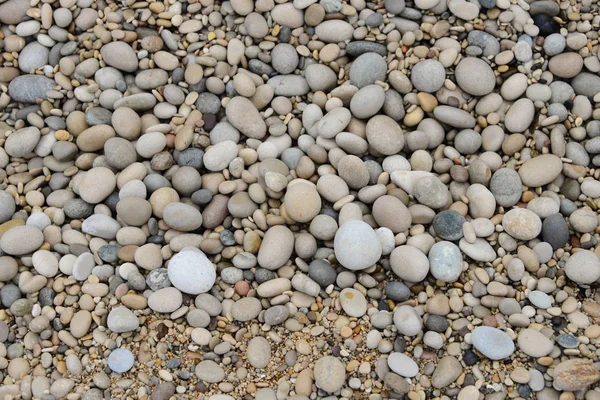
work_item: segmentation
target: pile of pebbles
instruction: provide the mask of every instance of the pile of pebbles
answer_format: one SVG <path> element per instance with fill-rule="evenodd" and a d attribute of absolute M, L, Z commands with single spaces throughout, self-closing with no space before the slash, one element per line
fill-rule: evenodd
<path fill-rule="evenodd" d="M 169 1 L 5 0 L 0 7 L 0 399 L 97 400 L 113 398 L 229 400 L 400 399 L 600 399 L 600 291 L 599 225 L 600 191 L 600 6 L 596 1 L 510 0 L 175 0 Z"/>

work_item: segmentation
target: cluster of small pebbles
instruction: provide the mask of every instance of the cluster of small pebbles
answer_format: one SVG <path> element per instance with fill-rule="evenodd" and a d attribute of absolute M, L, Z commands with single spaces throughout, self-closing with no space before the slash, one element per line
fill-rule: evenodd
<path fill-rule="evenodd" d="M 0 2 L 0 399 L 284 400 L 483 399 L 600 400 L 600 215 L 600 3 L 595 0 L 120 0 L 7 0 Z"/>

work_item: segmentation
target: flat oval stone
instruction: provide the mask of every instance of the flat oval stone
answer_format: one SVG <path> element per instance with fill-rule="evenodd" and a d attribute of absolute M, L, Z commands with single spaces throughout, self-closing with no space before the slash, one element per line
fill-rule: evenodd
<path fill-rule="evenodd" d="M 4 233 L 0 238 L 0 249 L 7 254 L 18 256 L 31 253 L 39 248 L 42 244 L 44 240 L 44 235 L 40 230 L 34 227 L 21 225 L 22 226 L 15 226 Z"/>
<path fill-rule="evenodd" d="M 29 154 L 34 150 L 40 139 L 41 135 L 39 129 L 35 127 L 28 127 L 26 128 L 20 129 L 9 135 L 4 144 L 5 151 L 12 157 L 23 157 Z"/>
<path fill-rule="evenodd" d="M 241 96 L 237 96 L 230 100 L 225 109 L 228 121 L 236 128 L 245 135 L 251 138 L 258 139 L 262 139 L 266 134 L 267 128 L 256 107 L 251 101 Z"/>
<path fill-rule="evenodd" d="M 515 347 L 513 342 L 507 334 L 496 328 L 485 326 L 479 326 L 471 333 L 471 341 L 474 347 L 485 356 L 493 360 L 501 360 L 509 357 L 514 353 Z"/>
<path fill-rule="evenodd" d="M 563 165 L 559 157 L 551 154 L 544 154 L 531 159 L 522 164 L 518 172 L 523 184 L 532 188 L 543 186 L 551 182 L 559 176 L 562 171 Z"/>
<path fill-rule="evenodd" d="M 538 236 L 542 229 L 542 221 L 533 211 L 521 208 L 516 208 L 507 212 L 502 219 L 502 225 L 506 233 L 519 240 L 531 240 Z"/>
<path fill-rule="evenodd" d="M 19 76 L 11 80 L 9 86 L 9 95 L 12 100 L 16 102 L 27 103 L 35 103 L 37 99 L 47 99 L 46 93 L 54 88 L 55 81 L 48 78 L 42 75 L 36 75 L 28 74 Z"/>
<path fill-rule="evenodd" d="M 394 372 L 401 376 L 409 378 L 416 376 L 418 374 L 419 368 L 416 362 L 411 358 L 402 353 L 398 352 L 392 352 L 388 357 L 387 362 L 390 369 Z"/>
<path fill-rule="evenodd" d="M 545 356 L 551 353 L 554 346 L 553 342 L 540 332 L 536 330 L 528 328 L 520 331 L 517 340 L 519 349 L 529 356 L 537 358 Z"/>
<path fill-rule="evenodd" d="M 257 256 L 257 260 L 260 266 L 269 270 L 276 270 L 285 264 L 292 255 L 294 247 L 294 236 L 291 230 L 284 226 L 273 226 L 265 233 Z"/>

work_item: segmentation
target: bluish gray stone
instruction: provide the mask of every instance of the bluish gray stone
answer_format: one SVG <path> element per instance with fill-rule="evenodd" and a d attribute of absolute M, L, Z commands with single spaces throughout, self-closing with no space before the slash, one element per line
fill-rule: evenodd
<path fill-rule="evenodd" d="M 437 214 L 432 221 L 432 225 L 437 235 L 443 239 L 453 241 L 460 240 L 463 236 L 462 226 L 466 220 L 461 214 L 454 210 L 446 210 Z"/>
<path fill-rule="evenodd" d="M 494 173 L 490 181 L 490 190 L 494 196 L 498 205 L 505 207 L 512 207 L 520 200 L 522 193 L 522 185 L 520 176 L 515 170 L 508 168 L 501 168 Z"/>
<path fill-rule="evenodd" d="M 459 277 L 462 271 L 463 258 L 460 249 L 453 243 L 446 241 L 436 243 L 432 246 L 429 252 L 428 257 L 430 264 L 430 273 L 437 279 L 446 282 L 455 282 Z"/>
<path fill-rule="evenodd" d="M 598 93 L 600 92 L 600 76 L 585 72 L 582 72 L 572 79 L 571 84 L 576 94 L 583 95 L 592 98 Z"/>
<path fill-rule="evenodd" d="M 172 286 L 168 276 L 168 270 L 165 268 L 159 268 L 154 270 L 153 270 L 147 275 L 146 279 L 146 283 L 151 290 L 155 291 Z"/>
<path fill-rule="evenodd" d="M 480 5 L 483 7 L 490 9 L 496 6 L 496 0 L 479 0 Z"/>
<path fill-rule="evenodd" d="M 316 259 L 311 262 L 309 266 L 309 277 L 319 284 L 320 286 L 324 288 L 334 283 L 337 277 L 337 273 L 330 263 L 324 260 Z"/>
<path fill-rule="evenodd" d="M 544 309 L 550 308 L 552 305 L 552 301 L 550 297 L 545 293 L 536 289 L 535 291 L 530 292 L 528 296 L 528 300 L 537 308 Z"/>
<path fill-rule="evenodd" d="M 368 41 L 352 41 L 346 45 L 346 50 L 349 55 L 353 57 L 357 57 L 363 54 L 373 52 L 371 53 L 376 53 L 383 57 L 387 56 L 387 50 L 385 46 L 379 43 Z"/>
<path fill-rule="evenodd" d="M 365 20 L 365 25 L 369 26 L 370 27 L 376 27 L 382 24 L 384 19 L 382 14 L 377 13 L 375 12 L 368 16 Z"/>
<path fill-rule="evenodd" d="M 564 198 L 565 199 L 561 199 L 560 206 L 560 213 L 564 216 L 568 217 L 571 213 L 575 211 L 577 208 L 576 204 L 572 201 L 568 199 Z M 547 220 L 548 216 L 546 219 Z"/>
<path fill-rule="evenodd" d="M 566 41 L 565 37 L 558 33 L 550 35 L 546 37 L 543 44 L 543 48 L 546 54 L 550 56 L 554 56 L 562 53 L 566 46 Z"/>
<path fill-rule="evenodd" d="M 574 349 L 578 347 L 580 345 L 578 338 L 571 334 L 562 334 L 556 337 L 556 341 L 561 347 L 569 349 Z"/>
<path fill-rule="evenodd" d="M 7 284 L 0 289 L 0 301 L 4 308 L 10 308 L 13 303 L 22 297 L 20 289 L 15 285 L 11 284 Z"/>
<path fill-rule="evenodd" d="M 410 289 L 406 285 L 401 282 L 396 281 L 392 281 L 387 283 L 385 287 L 385 293 L 388 298 L 394 301 L 399 302 L 406 301 L 411 295 Z"/>
<path fill-rule="evenodd" d="M 221 107 L 221 103 L 219 97 L 214 94 L 207 92 L 203 92 L 205 93 L 200 93 L 195 105 L 198 110 L 204 114 L 216 114 L 220 111 Z"/>
<path fill-rule="evenodd" d="M 45 99 L 47 98 L 46 93 L 51 90 L 55 84 L 53 80 L 41 75 L 33 75 L 29 74 L 27 75 L 22 75 L 15 78 L 9 83 L 9 96 L 14 101 L 24 103 L 35 103 L 37 98 Z"/>
<path fill-rule="evenodd" d="M 111 263 L 116 263 L 119 259 L 118 254 L 120 247 L 112 245 L 104 245 L 98 250 L 98 254 L 101 259 L 106 262 Z"/>
<path fill-rule="evenodd" d="M 483 51 L 483 55 L 486 57 L 490 55 L 497 55 L 500 51 L 500 43 L 495 37 L 485 31 L 474 30 L 469 33 L 467 37 L 467 41 L 470 46 L 474 46 L 478 47 Z M 483 1 L 495 4 L 495 0 L 480 0 L 480 2 Z M 491 7 L 485 7 L 488 8 L 493 8 Z"/>
<path fill-rule="evenodd" d="M 272 307 L 271 307 L 265 311 L 264 315 L 264 319 L 265 323 L 271 326 L 278 325 L 286 321 L 290 314 L 289 310 L 286 306 L 282 305 L 277 305 Z"/>
<path fill-rule="evenodd" d="M 564 246 L 569 241 L 569 232 L 567 223 L 562 214 L 553 214 L 544 219 L 542 226 L 542 236 L 543 240 L 551 245 L 554 251 Z"/>
<path fill-rule="evenodd" d="M 112 119 L 112 111 L 108 110 L 101 107 L 94 107 L 85 112 L 85 116 L 86 122 L 89 126 L 104 125 L 112 125 L 111 121 Z"/>
<path fill-rule="evenodd" d="M 108 365 L 111 370 L 118 373 L 123 373 L 129 371 L 133 367 L 134 363 L 134 357 L 131 351 L 127 349 L 123 348 L 119 348 L 112 351 L 108 358 Z"/>
<path fill-rule="evenodd" d="M 386 81 L 387 64 L 384 58 L 376 53 L 366 53 L 361 55 L 351 64 L 349 76 L 351 83 L 360 89 L 377 81 Z"/>
<path fill-rule="evenodd" d="M 499 329 L 487 326 L 480 326 L 475 328 L 471 335 L 471 341 L 474 347 L 485 356 L 493 360 L 501 360 L 509 357 L 514 353 L 515 347 L 513 342 L 508 335 Z"/>
<path fill-rule="evenodd" d="M 68 218 L 75 219 L 84 219 L 90 217 L 94 212 L 94 206 L 86 202 L 80 198 L 74 198 L 76 199 L 71 199 L 66 202 L 63 208 L 64 213 Z"/>

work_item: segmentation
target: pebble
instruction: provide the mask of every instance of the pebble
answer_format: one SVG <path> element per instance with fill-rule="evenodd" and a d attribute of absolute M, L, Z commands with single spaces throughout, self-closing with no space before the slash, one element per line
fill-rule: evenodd
<path fill-rule="evenodd" d="M 523 184 L 529 187 L 539 187 L 547 184 L 553 181 L 561 172 L 563 167 L 561 161 L 556 155 L 546 154 L 531 159 L 522 164 L 518 171 Z"/>
<path fill-rule="evenodd" d="M 452 243 L 446 241 L 442 241 L 435 244 L 430 248 L 428 256 L 431 274 L 437 279 L 446 282 L 455 282 L 459 277 L 462 271 L 463 265 L 463 259 L 459 247 Z"/>
<path fill-rule="evenodd" d="M 417 364 L 414 360 L 402 353 L 397 352 L 393 352 L 387 357 L 387 362 L 390 369 L 397 374 L 401 376 L 410 378 L 415 376 L 419 373 L 419 368 Z"/>
<path fill-rule="evenodd" d="M 111 311 L 108 315 L 107 321 L 107 325 L 110 330 L 118 333 L 134 331 L 139 327 L 139 322 L 137 316 L 130 310 L 127 307 L 121 306 L 111 310 Z"/>
<path fill-rule="evenodd" d="M 347 268 L 351 270 L 363 270 L 378 262 L 382 252 L 381 244 L 377 235 L 371 227 L 366 223 L 362 221 L 355 220 L 344 223 L 335 234 L 334 245 L 335 254 L 338 261 Z"/>
<path fill-rule="evenodd" d="M 473 57 L 468 57 L 461 60 L 456 67 L 455 72 L 456 79 L 459 87 L 469 94 L 477 96 L 483 96 L 492 92 L 495 86 L 496 82 L 494 74 L 490 66 L 481 59 Z"/>
<path fill-rule="evenodd" d="M 135 361 L 134 356 L 130 350 L 123 348 L 119 348 L 114 350 L 109 354 L 108 359 L 108 367 L 113 371 L 117 373 L 123 373 L 129 371 L 133 366 Z"/>
<path fill-rule="evenodd" d="M 357 290 L 349 288 L 344 288 L 340 293 L 340 303 L 342 307 L 346 314 L 352 317 L 360 318 L 366 313 L 367 309 L 367 301 L 362 293 Z"/>
<path fill-rule="evenodd" d="M 507 212 L 502 219 L 502 225 L 506 233 L 519 240 L 530 240 L 538 236 L 542 229 L 542 221 L 533 211 L 526 209 L 516 208 Z"/>
<path fill-rule="evenodd" d="M 513 353 L 515 349 L 514 343 L 506 333 L 496 328 L 485 326 L 481 326 L 474 329 L 471 335 L 471 341 L 474 347 L 485 356 L 493 360 L 501 360 L 510 357 Z"/>
<path fill-rule="evenodd" d="M 255 337 L 248 343 L 248 347 L 246 353 L 248 361 L 254 368 L 265 368 L 268 364 L 271 357 L 271 346 L 267 340 L 263 337 Z"/>
<path fill-rule="evenodd" d="M 168 267 L 168 271 L 169 281 L 178 289 L 185 293 L 194 294 L 207 293 L 213 286 L 216 279 L 216 274 L 215 267 L 205 255 L 201 251 L 195 250 L 182 251 L 174 256 L 170 261 Z"/>
<path fill-rule="evenodd" d="M 565 273 L 569 279 L 579 284 L 590 284 L 596 281 L 600 278 L 600 261 L 594 252 L 587 250 L 579 250 L 573 254 L 568 258 L 564 268 Z"/>
<path fill-rule="evenodd" d="M 341 389 L 346 379 L 346 370 L 344 364 L 338 359 L 332 356 L 324 356 L 315 362 L 314 371 L 315 382 L 318 388 L 328 393 L 333 393 Z"/>

